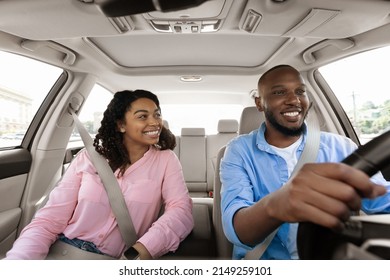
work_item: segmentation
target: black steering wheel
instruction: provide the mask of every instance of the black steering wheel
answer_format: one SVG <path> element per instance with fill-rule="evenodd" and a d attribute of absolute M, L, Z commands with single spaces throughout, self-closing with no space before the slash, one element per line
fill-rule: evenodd
<path fill-rule="evenodd" d="M 358 249 L 365 240 L 367 234 L 364 225 L 375 225 L 374 219 L 378 216 L 373 214 L 371 224 L 370 221 L 371 216 L 365 216 L 364 223 L 351 219 L 346 222 L 346 230 L 340 233 L 337 233 L 329 229 L 313 223 L 305 222 L 299 223 L 297 237 L 297 246 L 299 258 L 305 260 L 315 259 L 319 260 L 342 259 L 390 259 L 390 247 L 388 250 L 378 249 L 381 251 L 372 253 Z M 372 176 L 390 164 L 390 130 L 373 139 L 364 145 L 360 146 L 355 152 L 343 160 L 344 163 L 364 171 L 367 175 Z M 372 238 L 390 239 L 390 215 L 388 215 L 389 225 L 378 232 L 370 233 Z"/>

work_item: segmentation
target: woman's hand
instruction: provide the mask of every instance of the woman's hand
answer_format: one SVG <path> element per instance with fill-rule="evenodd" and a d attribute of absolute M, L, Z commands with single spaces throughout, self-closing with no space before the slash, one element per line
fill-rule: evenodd
<path fill-rule="evenodd" d="M 139 242 L 136 242 L 133 246 L 133 248 L 137 250 L 139 253 L 139 258 L 142 260 L 149 260 L 153 259 L 153 258 L 149 252 L 143 244 Z"/>

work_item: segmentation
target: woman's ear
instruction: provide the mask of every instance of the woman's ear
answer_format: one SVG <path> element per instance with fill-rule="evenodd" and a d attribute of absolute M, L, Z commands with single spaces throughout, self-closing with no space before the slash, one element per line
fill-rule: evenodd
<path fill-rule="evenodd" d="M 117 124 L 117 130 L 122 133 L 125 133 L 125 127 L 123 123 L 124 122 L 118 121 Z"/>
<path fill-rule="evenodd" d="M 256 106 L 259 111 L 264 111 L 264 109 L 262 99 L 261 97 L 255 97 L 255 102 Z"/>

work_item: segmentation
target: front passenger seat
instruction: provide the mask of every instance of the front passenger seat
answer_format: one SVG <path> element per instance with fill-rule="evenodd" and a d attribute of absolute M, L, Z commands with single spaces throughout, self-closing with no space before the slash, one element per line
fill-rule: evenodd
<path fill-rule="evenodd" d="M 222 225 L 221 202 L 221 196 L 220 192 L 221 188 L 220 173 L 220 163 L 225 151 L 226 147 L 227 146 L 223 146 L 219 151 L 217 155 L 216 164 L 214 183 L 213 218 L 213 224 L 215 232 L 216 243 L 217 249 L 217 257 L 220 259 L 232 259 L 232 252 L 233 246 L 228 240 L 225 235 L 223 231 Z M 264 115 L 258 111 L 257 106 L 245 107 L 240 118 L 239 129 L 239 135 L 247 134 L 254 130 L 259 128 L 261 124 L 264 120 Z"/>

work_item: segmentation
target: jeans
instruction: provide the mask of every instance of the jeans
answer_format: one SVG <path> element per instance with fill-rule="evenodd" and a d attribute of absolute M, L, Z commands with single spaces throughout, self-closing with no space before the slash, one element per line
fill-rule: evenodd
<path fill-rule="evenodd" d="M 93 242 L 85 241 L 77 238 L 71 239 L 67 238 L 64 234 L 60 234 L 59 237 L 60 240 L 66 243 L 81 249 L 86 251 L 103 255 L 107 255 L 105 254 L 99 250 Z"/>

